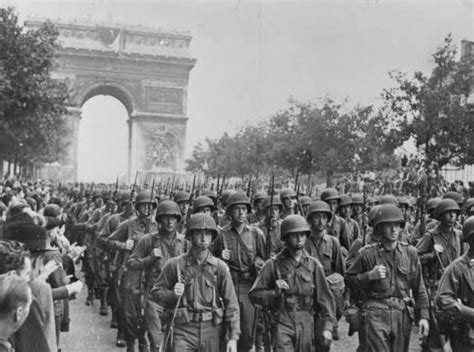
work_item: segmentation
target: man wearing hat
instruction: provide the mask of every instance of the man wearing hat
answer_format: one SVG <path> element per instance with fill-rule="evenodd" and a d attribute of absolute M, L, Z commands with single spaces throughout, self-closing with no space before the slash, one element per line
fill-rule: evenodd
<path fill-rule="evenodd" d="M 137 289 L 141 290 L 140 295 L 140 301 L 136 302 L 137 314 L 143 315 L 150 343 L 150 352 L 158 352 L 162 337 L 161 324 L 159 313 L 162 309 L 155 303 L 148 299 L 149 292 L 156 281 L 165 263 L 170 259 L 186 252 L 186 243 L 185 236 L 177 232 L 177 227 L 181 219 L 181 210 L 178 204 L 169 200 L 165 200 L 158 204 L 156 211 L 156 220 L 159 226 L 159 232 L 144 235 L 139 241 L 129 258 L 127 265 L 133 270 L 141 271 L 142 279 L 141 285 Z"/>
<path fill-rule="evenodd" d="M 240 331 L 239 306 L 228 266 L 221 260 L 213 256 L 209 250 L 211 243 L 218 234 L 216 223 L 211 216 L 204 214 L 195 214 L 190 217 L 187 228 L 186 239 L 191 242 L 191 247 L 188 253 L 179 256 L 171 259 L 165 264 L 151 292 L 153 299 L 168 311 L 171 317 L 165 342 L 166 351 L 179 351 L 236 352 Z"/>
<path fill-rule="evenodd" d="M 238 351 L 249 351 L 254 343 L 252 335 L 252 328 L 255 315 L 254 308 L 248 297 L 248 293 L 256 277 L 256 275 L 263 265 L 265 256 L 265 238 L 263 232 L 255 226 L 247 224 L 247 215 L 251 210 L 250 202 L 247 196 L 242 192 L 236 192 L 229 197 L 226 211 L 231 220 L 230 224 L 224 227 L 214 242 L 214 254 L 218 257 L 223 259 L 228 264 L 234 284 L 239 302 L 240 308 L 240 315 L 242 332 L 238 344 Z"/>
<path fill-rule="evenodd" d="M 179 206 L 181 213 L 182 216 L 177 228 L 178 232 L 184 232 L 186 227 L 186 215 L 188 211 L 188 209 L 190 205 L 190 193 L 189 193 L 185 191 L 179 191 L 174 195 L 173 199 L 175 203 Z"/>
<path fill-rule="evenodd" d="M 255 304 L 263 307 L 265 311 L 272 312 L 274 319 L 272 332 L 274 344 L 273 351 L 293 351 L 302 352 L 315 350 L 314 339 L 320 351 L 328 350 L 332 340 L 332 330 L 335 319 L 335 305 L 334 298 L 326 281 L 323 268 L 318 260 L 308 254 L 305 249 L 305 243 L 310 233 L 310 229 L 305 218 L 299 215 L 289 215 L 283 221 L 281 227 L 281 240 L 285 242 L 285 247 L 276 257 L 267 261 L 258 276 L 249 293 L 250 300 Z M 315 321 L 314 316 L 322 318 Z"/>
<path fill-rule="evenodd" d="M 265 191 L 260 191 L 255 194 L 255 195 L 253 199 L 253 207 L 254 211 L 248 215 L 248 220 L 249 224 L 253 224 L 257 223 L 262 220 L 262 218 L 266 215 L 264 214 L 265 210 L 263 204 L 264 199 L 268 196 L 267 195 Z"/>
<path fill-rule="evenodd" d="M 440 278 L 446 267 L 456 259 L 463 253 L 462 242 L 462 232 L 455 227 L 460 210 L 459 205 L 452 199 L 446 198 L 441 200 L 435 209 L 434 213 L 435 217 L 439 222 L 435 228 L 428 230 L 420 240 L 416 247 L 418 251 L 423 268 L 424 277 L 428 290 L 429 297 L 433 302 L 438 287 Z M 427 351 L 442 351 L 445 341 L 444 337 L 439 330 L 432 329 L 432 333 L 429 335 L 427 340 L 423 342 L 423 349 Z M 432 311 L 431 318 L 433 327 L 435 322 L 434 312 Z"/>
<path fill-rule="evenodd" d="M 117 279 L 119 283 L 122 305 L 124 314 L 125 328 L 124 335 L 126 342 L 128 352 L 134 351 L 135 340 L 139 339 L 139 347 L 140 351 L 147 351 L 147 343 L 143 326 L 140 322 L 140 316 L 137 315 L 136 302 L 140 300 L 140 295 L 137 289 L 140 284 L 140 270 L 134 270 L 126 266 L 129 256 L 141 238 L 146 234 L 157 232 L 158 226 L 153 216 L 153 212 L 156 204 L 152 195 L 146 191 L 138 194 L 135 200 L 135 210 L 138 212 L 136 216 L 120 224 L 114 232 L 107 238 L 106 245 L 107 247 L 118 251 L 119 255 L 116 261 L 118 268 Z"/>
<path fill-rule="evenodd" d="M 360 232 L 360 228 L 356 220 L 351 217 L 352 215 L 353 200 L 350 196 L 346 195 L 341 195 L 341 196 L 338 208 L 338 212 L 342 219 L 346 222 L 347 226 L 348 232 L 347 236 L 349 244 L 349 250 L 352 245 L 353 241 L 361 236 Z"/>
<path fill-rule="evenodd" d="M 280 240 L 280 236 L 281 221 L 280 215 L 282 208 L 282 204 L 278 195 L 274 195 L 272 200 L 270 196 L 265 198 L 262 203 L 264 211 L 264 218 L 260 221 L 254 225 L 258 227 L 264 234 L 267 248 L 265 258 L 266 260 L 274 256 L 284 248 L 284 242 Z"/>
<path fill-rule="evenodd" d="M 293 189 L 287 188 L 283 189 L 282 189 L 280 193 L 280 197 L 282 205 L 282 210 L 280 215 L 282 219 L 289 215 L 294 214 L 295 210 L 294 208 L 295 208 L 296 193 Z"/>
<path fill-rule="evenodd" d="M 469 244 L 469 250 L 463 255 L 448 266 L 442 276 L 440 281 L 436 299 L 437 306 L 440 312 L 438 316 L 440 322 L 445 324 L 453 352 L 469 352 L 474 350 L 474 217 L 470 216 L 465 222 L 463 226 L 463 241 Z"/>
<path fill-rule="evenodd" d="M 414 309 L 415 303 L 420 313 L 419 331 L 422 336 L 427 336 L 429 328 L 428 319 L 428 298 L 422 275 L 422 270 L 416 249 L 408 244 L 399 241 L 399 235 L 405 221 L 399 208 L 393 204 L 384 204 L 375 209 L 376 213 L 373 220 L 374 231 L 373 236 L 380 240 L 361 249 L 355 261 L 347 271 L 346 282 L 352 292 L 359 292 L 362 303 L 362 320 L 360 325 L 364 328 L 359 330 L 360 349 L 367 352 L 407 352 L 409 346 L 411 330 L 414 319 Z"/>

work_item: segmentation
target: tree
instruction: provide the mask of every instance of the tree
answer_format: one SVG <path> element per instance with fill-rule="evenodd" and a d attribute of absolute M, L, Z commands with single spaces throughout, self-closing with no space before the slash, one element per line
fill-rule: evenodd
<path fill-rule="evenodd" d="M 46 22 L 37 30 L 26 30 L 18 22 L 18 18 L 13 8 L 0 9 L 0 57 L 4 65 L 5 82 L 0 92 L 0 98 L 3 102 L 3 114 L 0 118 L 0 135 L 8 137 L 9 143 L 3 146 L 0 152 L 0 158 L 24 166 L 56 161 L 60 158 L 65 147 L 63 136 L 67 134 L 66 110 L 65 106 L 68 98 L 68 88 L 66 83 L 54 80 L 51 76 L 59 46 L 57 39 L 59 33 L 50 22 Z"/>
<path fill-rule="evenodd" d="M 389 114 L 387 118 L 391 119 L 399 139 L 399 145 L 412 137 L 419 150 L 424 156 L 426 166 L 435 163 L 442 167 L 449 163 L 455 165 L 473 162 L 472 148 L 473 124 L 473 114 L 466 102 L 471 86 L 472 62 L 456 62 L 457 48 L 453 43 L 452 35 L 448 35 L 444 40 L 444 44 L 432 55 L 435 65 L 429 77 L 420 72 L 415 72 L 411 79 L 399 72 L 393 72 L 389 75 L 396 81 L 396 88 L 384 90 L 383 95 L 388 107 Z"/>

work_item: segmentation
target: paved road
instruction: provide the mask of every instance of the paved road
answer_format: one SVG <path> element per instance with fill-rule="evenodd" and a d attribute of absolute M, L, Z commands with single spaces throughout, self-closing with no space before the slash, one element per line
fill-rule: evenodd
<path fill-rule="evenodd" d="M 96 299 L 95 305 L 91 307 L 85 305 L 86 290 L 83 290 L 78 298 L 71 302 L 71 318 L 70 333 L 61 333 L 61 346 L 62 352 L 102 352 L 121 351 L 125 352 L 125 348 L 122 349 L 115 347 L 116 330 L 109 327 L 110 321 L 110 316 L 104 317 L 99 315 L 99 303 Z M 355 351 L 357 347 L 357 334 L 350 337 L 347 336 L 348 326 L 343 317 L 339 328 L 341 340 L 335 341 L 331 351 L 339 352 L 348 352 Z M 419 352 L 420 348 L 418 347 L 416 331 L 414 330 L 412 336 L 412 340 L 410 352 Z"/>

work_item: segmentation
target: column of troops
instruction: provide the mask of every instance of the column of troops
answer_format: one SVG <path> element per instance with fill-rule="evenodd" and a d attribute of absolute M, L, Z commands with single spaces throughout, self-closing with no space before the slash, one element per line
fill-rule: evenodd
<path fill-rule="evenodd" d="M 423 351 L 443 351 L 448 342 L 454 352 L 474 351 L 474 201 L 452 191 L 431 199 L 360 194 L 342 195 L 334 188 L 324 189 L 319 197 L 311 197 L 289 189 L 276 190 L 271 186 L 251 196 L 242 191 L 222 190 L 177 191 L 169 196 L 157 195 L 147 191 L 73 192 L 64 203 L 57 197 L 50 198 L 50 204 L 33 209 L 48 219 L 46 230 L 36 235 L 15 213 L 25 213 L 25 207 L 34 207 L 26 201 L 3 207 L 1 211 L 8 216 L 4 224 L 2 246 L 9 241 L 24 242 L 33 256 L 47 263 L 52 256 L 60 263 L 51 274 L 57 287 L 67 285 L 66 275 L 74 275 L 74 265 L 62 254 L 61 236 L 86 249 L 81 258 L 87 292 L 86 305 L 100 304 L 99 313 L 104 316 L 111 314 L 110 326 L 117 329 L 116 346 L 134 351 L 330 351 L 333 340 L 340 340 L 339 320 L 343 317 L 349 322 L 349 335 L 358 334 L 358 351 L 408 351 L 413 324 L 417 325 Z M 61 313 L 57 313 L 57 345 L 68 298 L 76 291 L 70 289 L 53 302 L 63 302 Z M 53 233 L 61 227 L 65 228 L 64 236 Z"/>

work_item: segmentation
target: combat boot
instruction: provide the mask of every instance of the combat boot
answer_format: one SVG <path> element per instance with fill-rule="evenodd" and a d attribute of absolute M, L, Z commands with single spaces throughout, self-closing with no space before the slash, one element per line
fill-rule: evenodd
<path fill-rule="evenodd" d="M 126 348 L 127 346 L 126 352 L 135 352 L 135 340 L 127 340 L 126 343 Z"/>

